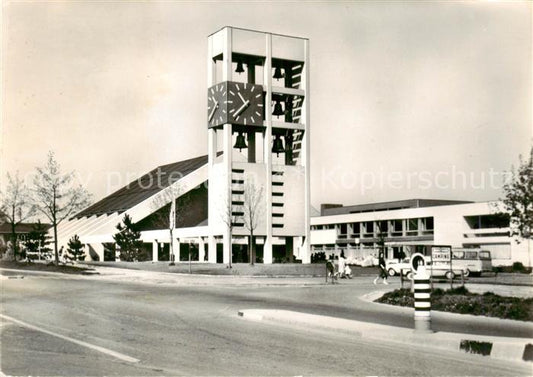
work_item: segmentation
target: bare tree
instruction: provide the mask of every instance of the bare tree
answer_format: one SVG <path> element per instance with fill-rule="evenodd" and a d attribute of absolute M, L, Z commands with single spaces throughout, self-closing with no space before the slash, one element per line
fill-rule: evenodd
<path fill-rule="evenodd" d="M 221 212 L 221 219 L 228 229 L 229 236 L 230 242 L 230 246 L 228 264 L 228 268 L 232 268 L 232 256 L 233 252 L 232 237 L 233 228 L 238 221 L 241 215 L 234 211 L 232 203 L 226 198 L 222 199 L 225 204 Z"/>
<path fill-rule="evenodd" d="M 36 211 L 36 207 L 32 204 L 29 190 L 19 175 L 17 171 L 13 178 L 8 172 L 7 177 L 8 183 L 6 189 L 5 194 L 1 196 L 0 203 L 0 211 L 2 214 L 3 220 L 0 221 L 10 224 L 11 232 L 11 239 L 15 260 L 18 253 L 18 245 L 17 226 L 26 220 L 35 215 Z"/>
<path fill-rule="evenodd" d="M 60 167 L 56 160 L 53 152 L 49 152 L 47 162 L 45 166 L 36 168 L 37 173 L 34 179 L 34 198 L 38 210 L 48 218 L 52 226 L 53 230 L 55 264 L 59 264 L 59 260 L 57 230 L 59 224 L 90 204 L 91 195 L 80 185 L 74 186 L 74 172 L 62 174 Z"/>
<path fill-rule="evenodd" d="M 245 228 L 249 231 L 249 259 L 252 266 L 255 262 L 255 247 L 254 232 L 259 224 L 259 220 L 264 212 L 263 200 L 263 194 L 264 190 L 262 186 L 258 187 L 252 182 L 247 182 L 244 189 L 243 212 L 242 216 Z"/>
<path fill-rule="evenodd" d="M 152 208 L 154 209 L 153 224 L 159 227 L 166 228 L 169 230 L 170 245 L 170 264 L 173 265 L 175 260 L 174 239 L 174 231 L 176 227 L 176 224 L 183 220 L 187 208 L 189 203 L 188 199 L 182 197 L 181 200 L 178 200 L 183 193 L 183 189 L 178 185 L 171 185 L 159 193 L 152 203 Z"/>

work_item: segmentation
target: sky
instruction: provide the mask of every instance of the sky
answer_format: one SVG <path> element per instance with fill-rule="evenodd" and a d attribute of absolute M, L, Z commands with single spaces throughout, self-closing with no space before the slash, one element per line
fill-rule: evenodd
<path fill-rule="evenodd" d="M 2 1 L 2 116 L 0 151 L 0 187 L 4 187 L 6 174 L 18 171 L 21 177 L 30 178 L 36 166 L 44 165 L 48 151 L 53 151 L 64 172 L 75 170 L 79 180 L 98 200 L 157 166 L 207 154 L 206 108 L 207 104 L 207 36 L 226 25 L 308 38 L 310 42 L 310 73 L 311 200 L 314 207 L 324 203 L 355 204 L 413 198 L 429 198 L 483 201 L 501 198 L 504 173 L 517 164 L 519 154 L 527 156 L 532 143 L 532 3 L 528 1 L 371 2 L 339 1 L 290 2 L 110 1 Z"/>

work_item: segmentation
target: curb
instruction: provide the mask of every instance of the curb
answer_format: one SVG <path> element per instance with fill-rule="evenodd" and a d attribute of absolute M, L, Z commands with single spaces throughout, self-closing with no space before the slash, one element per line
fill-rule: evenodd
<path fill-rule="evenodd" d="M 463 314 L 451 312 L 441 311 L 432 309 L 431 311 L 432 317 L 446 318 L 453 319 L 467 318 L 475 320 L 479 320 L 503 323 L 525 323 L 522 321 L 510 319 L 504 319 L 496 317 L 489 317 L 477 315 L 469 314 Z M 375 300 L 379 298 L 388 291 L 384 290 L 378 291 L 373 291 L 369 293 L 359 296 L 359 299 L 372 305 L 376 306 L 387 307 L 396 311 L 400 311 L 406 313 L 413 313 L 413 307 L 403 306 L 398 306 L 385 303 L 375 302 Z"/>
<path fill-rule="evenodd" d="M 363 338 L 419 346 L 429 347 L 485 356 L 500 360 L 524 362 L 533 362 L 533 345 L 529 339 L 490 336 L 440 332 L 416 332 L 412 329 L 384 325 L 319 315 L 283 310 L 246 309 L 238 311 L 238 316 L 248 320 L 269 322 L 297 326 L 303 326 L 323 330 L 346 333 Z"/>
<path fill-rule="evenodd" d="M 0 280 L 17 279 L 24 279 L 24 276 L 22 275 L 0 275 Z"/>
<path fill-rule="evenodd" d="M 30 275 L 33 274 L 41 275 L 56 276 L 60 276 L 70 278 L 76 277 L 78 276 L 99 275 L 99 273 L 95 271 L 80 271 L 80 273 L 69 273 L 53 271 L 47 271 L 24 269 L 18 269 L 0 268 L 0 273 L 1 271 L 14 272 L 21 273 Z M 23 279 L 25 275 L 16 275 Z M 5 276 L 9 277 L 9 275 L 0 275 L 1 276 Z"/>
<path fill-rule="evenodd" d="M 165 284 L 174 286 L 177 284 L 191 286 L 204 286 L 214 282 L 221 285 L 238 286 L 245 284 L 248 286 L 261 287 L 265 286 L 274 287 L 309 287 L 320 286 L 324 284 L 322 281 L 294 281 L 298 278 L 292 279 L 294 282 L 280 281 L 277 279 L 271 279 L 266 277 L 252 276 L 224 275 L 206 275 L 182 273 L 158 272 L 152 272 L 143 270 L 115 269 L 111 274 L 110 271 L 92 270 L 74 274 L 51 271 L 11 269 L 5 268 L 0 268 L 0 274 L 2 271 L 23 273 L 29 276 L 34 275 L 42 275 L 59 277 L 63 279 L 89 279 L 96 278 L 109 281 L 120 281 L 124 283 L 140 283 L 157 285 Z M 0 275 L 0 280 L 7 280 L 8 275 Z M 20 275 L 21 279 L 25 275 Z"/>

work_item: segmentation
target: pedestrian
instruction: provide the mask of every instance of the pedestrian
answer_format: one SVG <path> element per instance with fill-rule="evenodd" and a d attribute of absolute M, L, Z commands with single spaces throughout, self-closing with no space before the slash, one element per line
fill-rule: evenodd
<path fill-rule="evenodd" d="M 339 257 L 338 264 L 338 271 L 340 275 L 341 278 L 345 278 L 345 274 L 346 260 L 345 260 L 343 251 L 341 249 L 341 253 Z"/>
<path fill-rule="evenodd" d="M 335 266 L 333 262 L 333 260 L 328 260 L 326 263 L 327 275 L 331 277 L 332 283 L 334 283 L 336 278 L 337 278 L 335 271 Z M 327 282 L 327 279 L 326 280 Z"/>
<path fill-rule="evenodd" d="M 380 278 L 383 279 L 383 284 L 388 285 L 387 279 L 386 262 L 385 264 L 384 253 L 380 251 L 378 260 L 379 268 L 379 273 L 377 277 L 376 277 L 373 282 L 375 286 Z"/>
<path fill-rule="evenodd" d="M 347 264 L 344 271 L 344 276 L 349 279 L 352 279 L 352 273 L 351 269 Z"/>

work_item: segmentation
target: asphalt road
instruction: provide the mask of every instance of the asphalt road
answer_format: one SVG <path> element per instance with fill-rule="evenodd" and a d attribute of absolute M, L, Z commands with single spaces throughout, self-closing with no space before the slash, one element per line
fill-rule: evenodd
<path fill-rule="evenodd" d="M 384 342 L 374 342 L 343 334 L 279 326 L 245 320 L 237 316 L 237 310 L 249 308 L 277 308 L 333 315 L 359 311 L 353 297 L 375 288 L 370 285 L 261 287 L 242 284 L 231 286 L 173 286 L 101 280 L 97 277 L 80 279 L 32 275 L 22 279 L 2 280 L 1 365 L 3 373 L 10 375 L 34 375 L 89 376 L 112 375 L 130 376 L 169 375 L 330 375 L 464 375 L 475 376 L 531 375 L 532 370 L 529 364 L 497 361 L 483 357 L 417 347 L 402 347 Z M 328 297 L 338 295 L 340 288 L 353 293 L 342 304 L 328 303 Z M 361 304 L 363 316 L 381 316 L 374 306 Z"/>

